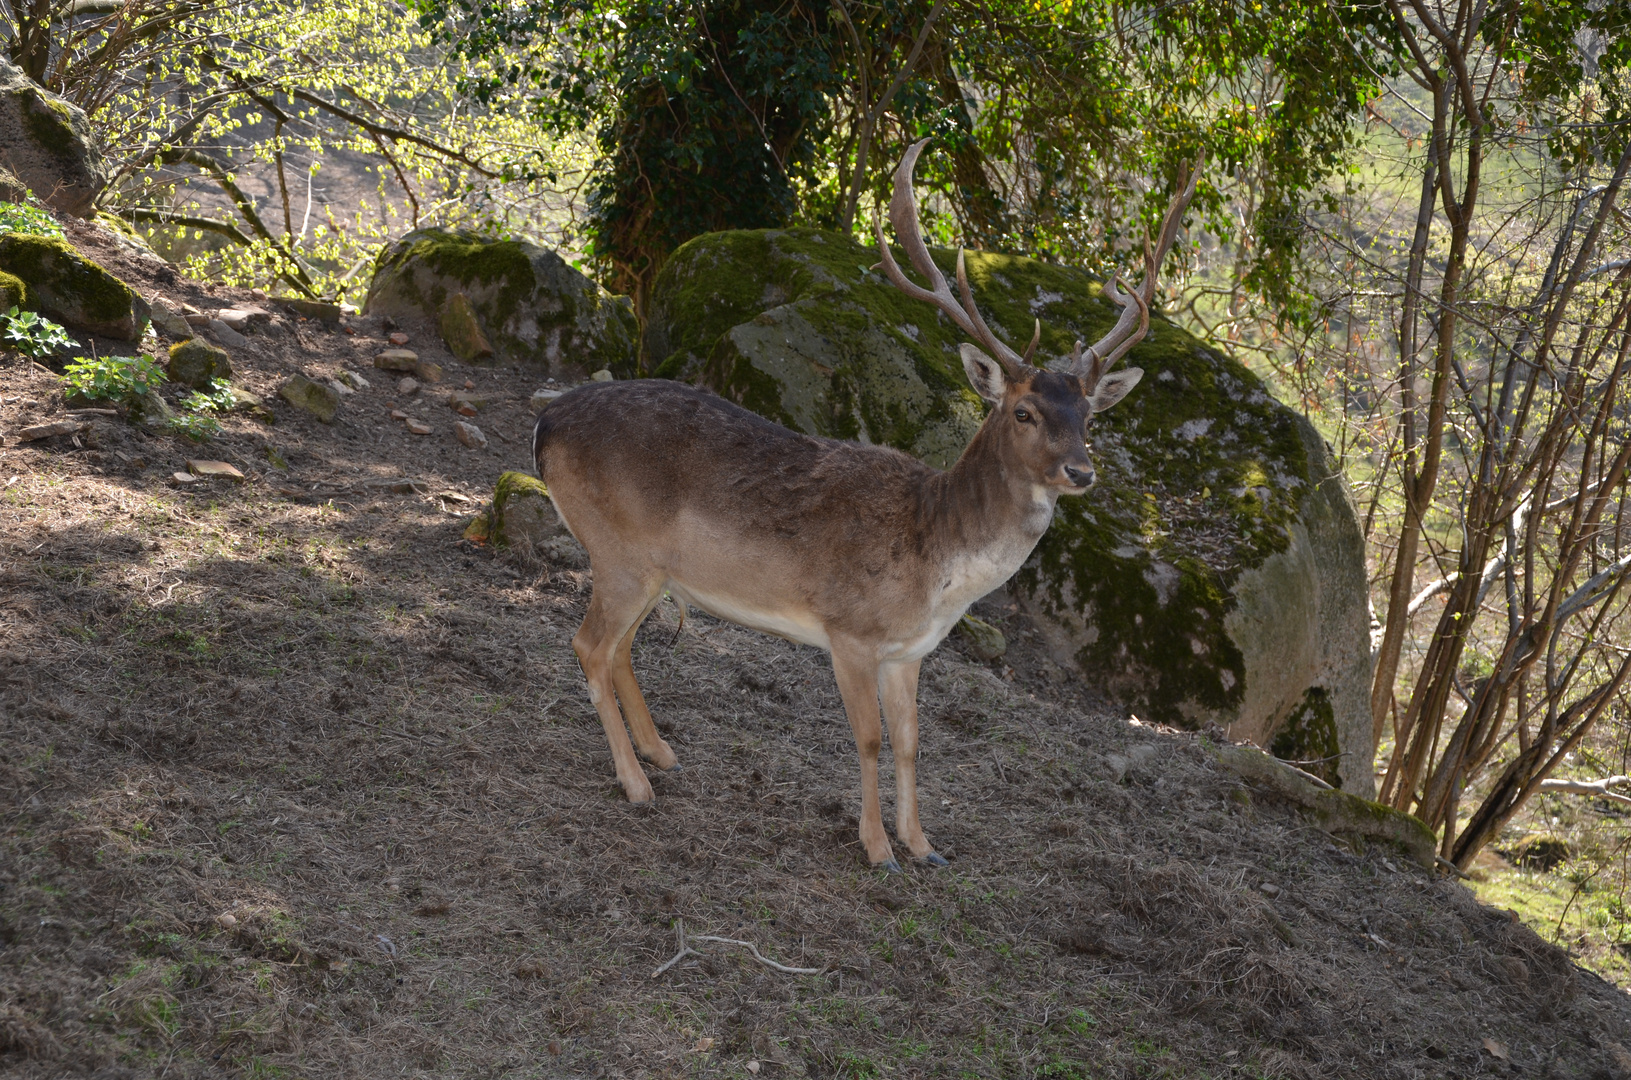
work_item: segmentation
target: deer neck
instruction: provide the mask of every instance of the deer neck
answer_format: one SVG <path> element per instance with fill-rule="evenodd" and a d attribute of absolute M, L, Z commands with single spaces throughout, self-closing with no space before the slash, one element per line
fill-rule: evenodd
<path fill-rule="evenodd" d="M 1034 480 L 1010 448 L 988 425 L 983 425 L 953 467 L 935 478 L 938 489 L 933 499 L 931 532 L 941 541 L 943 557 L 951 560 L 966 558 L 994 560 L 1008 568 L 1000 581 L 1012 574 L 1030 553 L 1051 522 L 1058 497 L 1057 489 Z"/>

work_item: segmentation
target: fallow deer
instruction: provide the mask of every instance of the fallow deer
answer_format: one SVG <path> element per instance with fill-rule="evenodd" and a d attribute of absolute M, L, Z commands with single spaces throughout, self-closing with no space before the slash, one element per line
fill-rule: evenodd
<path fill-rule="evenodd" d="M 880 697 L 895 762 L 898 840 L 922 863 L 944 865 L 920 826 L 916 797 L 917 687 L 921 662 L 974 602 L 1010 578 L 1049 526 L 1059 496 L 1084 494 L 1096 479 L 1085 441 L 1091 417 L 1120 401 L 1142 377 L 1141 369 L 1108 370 L 1147 332 L 1157 273 L 1195 188 L 1195 169 L 1172 201 L 1138 289 L 1103 288 L 1123 310 L 1110 334 L 1084 352 L 1080 341 L 1062 370 L 1040 370 L 1029 363 L 1040 337 L 1040 322 L 1023 357 L 993 334 L 973 302 L 961 252 L 957 264 L 960 304 L 921 239 L 911 178 L 925 140 L 910 147 L 895 172 L 889 216 L 910 262 L 931 287 L 917 286 L 899 268 L 877 223 L 881 268 L 895 287 L 936 307 L 979 344 L 960 347 L 966 377 L 992 410 L 952 469 L 940 471 L 894 449 L 797 434 L 703 390 L 670 381 L 642 380 L 587 384 L 560 397 L 539 417 L 532 442 L 536 464 L 563 522 L 589 553 L 594 583 L 588 612 L 573 641 L 613 755 L 617 777 L 630 802 L 647 803 L 655 794 L 633 751 L 664 771 L 678 766 L 675 752 L 658 734 L 630 663 L 635 631 L 666 592 L 717 617 L 828 650 L 859 753 L 861 776 L 860 840 L 872 865 L 900 871 L 881 820 L 879 793 Z"/>

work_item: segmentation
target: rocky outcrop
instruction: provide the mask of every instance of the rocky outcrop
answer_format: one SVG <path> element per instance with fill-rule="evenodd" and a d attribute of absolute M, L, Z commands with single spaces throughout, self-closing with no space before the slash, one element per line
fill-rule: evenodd
<path fill-rule="evenodd" d="M 65 240 L 29 234 L 16 233 L 0 235 L 0 270 L 21 279 L 28 288 L 30 305 L 41 313 L 72 328 L 119 340 L 139 342 L 150 318 L 149 305 L 139 294 L 94 262 L 83 257 Z"/>
<path fill-rule="evenodd" d="M 108 171 L 83 110 L 36 84 L 12 63 L 0 58 L 0 167 L 11 173 L 52 209 L 84 218 L 93 212 L 93 201 L 109 181 Z"/>
<path fill-rule="evenodd" d="M 439 328 L 452 302 L 458 333 L 448 344 L 456 354 L 474 360 L 482 358 L 484 344 L 497 360 L 531 364 L 556 377 L 577 378 L 602 368 L 632 373 L 636 354 L 637 330 L 633 313 L 625 300 L 611 296 L 548 249 L 520 240 L 494 240 L 463 232 L 427 229 L 410 233 L 381 251 L 364 306 L 366 314 L 412 319 Z"/>
<path fill-rule="evenodd" d="M 1252 373 L 1159 317 L 1127 362 L 1147 372 L 1135 393 L 1094 422 L 1100 485 L 1085 497 L 1061 500 L 1052 527 L 1008 588 L 1043 631 L 1052 657 L 1148 720 L 1195 728 L 1215 721 L 1362 795 L 1371 793 L 1369 617 L 1362 541 L 1350 495 L 1323 441 L 1304 418 L 1276 402 Z M 963 376 L 955 328 L 929 306 L 909 300 L 871 270 L 877 253 L 838 235 L 806 229 L 708 234 L 676 251 L 653 288 L 644 364 L 657 375 L 700 383 L 798 431 L 893 445 L 944 468 L 956 460 L 985 412 Z M 1085 274 L 1021 258 L 971 252 L 967 265 L 981 309 L 1001 337 L 1023 347 L 1035 317 L 1044 324 L 1040 358 L 1062 357 L 1074 339 L 1095 340 L 1115 321 L 1115 311 Z M 935 252 L 949 276 L 955 253 Z"/>

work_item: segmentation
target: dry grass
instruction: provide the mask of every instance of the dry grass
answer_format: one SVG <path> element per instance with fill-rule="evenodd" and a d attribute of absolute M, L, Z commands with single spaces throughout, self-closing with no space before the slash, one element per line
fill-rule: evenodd
<path fill-rule="evenodd" d="M 1202 737 L 1134 725 L 1058 682 L 1004 609 L 985 610 L 1019 642 L 1006 665 L 976 665 L 948 645 L 924 665 L 922 795 L 927 829 L 953 866 L 886 878 L 867 869 L 857 841 L 854 750 L 823 654 L 660 606 L 635 647 L 648 699 L 686 768 L 654 777 L 655 807 L 625 804 L 568 643 L 587 598 L 587 571 L 547 561 L 532 569 L 464 546 L 453 493 L 476 498 L 503 466 L 523 467 L 526 377 L 457 370 L 508 396 L 477 421 L 510 440 L 484 456 L 372 425 L 386 395 L 369 390 L 335 430 L 284 413 L 271 431 L 236 422 L 209 452 L 254 467 L 247 485 L 178 492 L 161 480 L 190 449 L 101 422 L 85 446 L 33 446 L 0 452 L 0 1074 L 20 1076 L 749 1076 L 888 1077 L 1273 1077 L 1614 1076 L 1631 1033 L 1626 999 L 1508 917 L 1379 850 L 1357 855 L 1214 769 Z M 268 347 L 244 359 L 251 385 L 360 352 L 332 334 L 298 355 Z M 657 980 L 682 918 L 688 932 L 751 940 L 770 959 L 822 973 L 781 975 L 733 946 L 707 944 Z M 48 376 L 17 364 L 0 369 L 0 398 L 50 400 Z M 1117 783 L 1103 758 L 1142 742 L 1157 755 Z M 424 495 L 361 483 L 403 472 L 426 481 Z M 268 465 L 269 440 L 294 476 Z"/>

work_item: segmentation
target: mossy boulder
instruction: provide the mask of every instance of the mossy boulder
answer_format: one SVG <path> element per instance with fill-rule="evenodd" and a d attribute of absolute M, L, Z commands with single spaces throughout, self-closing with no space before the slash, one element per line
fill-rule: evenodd
<path fill-rule="evenodd" d="M 29 234 L 0 234 L 0 270 L 21 279 L 27 285 L 33 309 L 69 327 L 122 341 L 139 341 L 150 319 L 150 307 L 140 295 L 96 263 L 83 257 L 66 240 Z"/>
<path fill-rule="evenodd" d="M 1088 496 L 1061 499 L 1053 524 L 1008 589 L 1043 630 L 1052 657 L 1147 719 L 1192 728 L 1220 722 L 1236 737 L 1267 746 L 1300 709 L 1305 717 L 1284 749 L 1299 760 L 1326 759 L 1333 734 L 1338 758 L 1331 776 L 1355 794 L 1371 792 L 1369 619 L 1363 545 L 1352 500 L 1324 442 L 1304 418 L 1277 402 L 1245 367 L 1159 317 L 1127 362 L 1146 370 L 1144 381 L 1126 400 L 1097 419 L 1092 439 L 1101 482 Z M 942 468 L 954 462 L 981 421 L 985 408 L 967 384 L 957 350 L 961 338 L 945 316 L 903 295 L 872 270 L 877 252 L 837 234 L 791 228 L 706 234 L 680 247 L 655 282 L 644 343 L 644 368 L 654 374 L 701 384 L 798 431 L 896 446 Z M 981 310 L 998 335 L 1022 348 L 1037 317 L 1043 324 L 1040 362 L 1065 357 L 1076 337 L 1093 342 L 1111 327 L 1117 312 L 1084 273 L 1018 257 L 970 252 L 967 267 Z M 935 260 L 950 276 L 956 253 L 936 250 Z"/>
<path fill-rule="evenodd" d="M 31 311 L 26 283 L 14 275 L 0 271 L 0 314 L 14 307 Z"/>
<path fill-rule="evenodd" d="M 200 390 L 209 388 L 215 379 L 230 379 L 233 373 L 229 354 L 223 349 L 195 336 L 172 346 L 168 351 L 167 373 L 171 381 Z"/>
<path fill-rule="evenodd" d="M 423 229 L 408 234 L 381 251 L 364 306 L 366 314 L 412 319 L 438 328 L 450 299 L 462 293 L 496 360 L 536 365 L 555 377 L 578 378 L 602 367 L 632 373 L 636 356 L 637 330 L 633 312 L 625 300 L 611 296 L 548 249 L 522 240 L 498 240 L 458 231 Z"/>
<path fill-rule="evenodd" d="M 94 199 L 108 185 L 109 173 L 83 110 L 35 83 L 22 70 L 4 59 L 0 59 L 0 168 L 6 170 L 54 210 L 83 217 L 92 213 Z"/>

